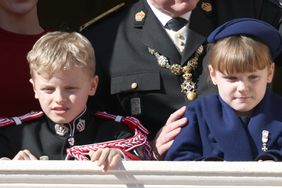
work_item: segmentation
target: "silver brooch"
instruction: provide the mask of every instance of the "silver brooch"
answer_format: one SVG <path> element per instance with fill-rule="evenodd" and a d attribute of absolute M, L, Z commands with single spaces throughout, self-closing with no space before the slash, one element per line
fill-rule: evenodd
<path fill-rule="evenodd" d="M 263 130 L 262 133 L 262 141 L 261 139 L 262 143 L 262 149 L 261 147 L 262 151 L 266 152 L 268 150 L 267 145 L 267 143 L 269 139 L 269 131 L 265 130 Z"/>
<path fill-rule="evenodd" d="M 69 128 L 63 125 L 57 124 L 55 124 L 55 130 L 57 135 L 64 136 L 69 132 Z"/>
<path fill-rule="evenodd" d="M 85 127 L 85 120 L 79 119 L 79 121 L 76 126 L 76 129 L 80 132 L 84 131 Z"/>

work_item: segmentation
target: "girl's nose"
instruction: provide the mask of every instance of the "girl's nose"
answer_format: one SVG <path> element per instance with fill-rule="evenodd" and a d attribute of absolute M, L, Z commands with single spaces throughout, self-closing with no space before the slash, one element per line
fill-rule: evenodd
<path fill-rule="evenodd" d="M 247 91 L 248 87 L 249 84 L 245 81 L 241 81 L 238 83 L 238 87 L 237 87 L 240 92 L 242 92 Z"/>

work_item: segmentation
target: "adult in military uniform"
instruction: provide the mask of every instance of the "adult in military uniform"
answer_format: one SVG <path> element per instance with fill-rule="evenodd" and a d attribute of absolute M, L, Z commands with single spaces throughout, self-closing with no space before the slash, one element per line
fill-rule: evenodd
<path fill-rule="evenodd" d="M 94 51 L 89 41 L 79 33 L 51 32 L 46 34 L 38 40 L 28 54 L 27 58 L 30 66 L 31 81 L 35 93 L 35 97 L 39 100 L 43 112 L 28 114 L 21 117 L 6 118 L 2 119 L 0 125 L 1 129 L 0 134 L 0 157 L 4 157 L 23 160 L 38 159 L 42 156 L 47 156 L 50 160 L 71 159 L 99 161 L 99 164 L 104 165 L 105 170 L 114 166 L 122 159 L 144 159 L 150 155 L 150 148 L 146 139 L 147 130 L 143 128 L 139 121 L 134 118 L 129 117 L 125 118 L 104 113 L 93 113 L 87 110 L 86 105 L 88 96 L 94 95 L 98 82 L 98 77 L 95 73 L 95 58 Z"/>
<path fill-rule="evenodd" d="M 182 1 L 160 0 L 140 0 L 129 6 L 124 6 L 117 11 L 97 21 L 82 32 L 92 43 L 96 50 L 97 68 L 101 83 L 94 98 L 89 100 L 89 107 L 93 106 L 109 112 L 125 115 L 131 115 L 137 117 L 150 132 L 149 139 L 155 139 L 157 147 L 157 152 L 160 156 L 167 150 L 175 136 L 179 131 L 180 127 L 187 123 L 187 119 L 181 118 L 186 108 L 180 108 L 196 98 L 217 91 L 207 80 L 205 55 L 206 47 L 206 37 L 217 25 L 234 17 L 259 17 L 263 19 L 261 12 L 266 3 L 272 5 L 266 15 L 270 17 L 268 21 L 275 25 L 278 6 L 271 1 L 235 1 L 189 0 Z M 234 5 L 227 13 L 224 6 Z M 254 9 L 251 13 L 249 9 Z"/>

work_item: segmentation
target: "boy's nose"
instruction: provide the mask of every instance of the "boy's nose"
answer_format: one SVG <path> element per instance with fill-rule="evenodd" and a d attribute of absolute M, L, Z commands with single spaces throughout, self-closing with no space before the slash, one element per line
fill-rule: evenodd
<path fill-rule="evenodd" d="M 56 103 L 61 104 L 64 102 L 65 102 L 66 99 L 65 98 L 64 94 L 62 92 L 58 91 L 56 94 L 56 95 L 55 99 Z"/>

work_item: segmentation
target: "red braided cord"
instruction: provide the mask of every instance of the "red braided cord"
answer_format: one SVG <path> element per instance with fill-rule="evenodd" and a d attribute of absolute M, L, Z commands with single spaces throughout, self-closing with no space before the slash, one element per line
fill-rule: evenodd
<path fill-rule="evenodd" d="M 145 151 L 149 157 L 150 158 L 152 158 L 151 153 L 151 148 L 147 140 L 147 136 L 148 132 L 141 124 L 136 118 L 130 117 L 123 117 L 117 116 L 103 112 L 95 113 L 98 117 L 116 120 L 117 117 L 119 117 L 121 122 L 122 123 L 126 125 L 135 132 L 134 136 L 133 136 L 129 138 L 110 141 L 99 143 L 76 146 L 67 149 L 67 153 L 66 160 L 68 160 L 72 157 L 76 159 L 77 160 L 90 160 L 86 157 L 91 150 L 95 151 L 102 148 L 116 148 L 120 150 L 128 157 L 132 159 L 134 158 L 128 155 L 127 156 L 127 152 L 135 148 L 143 145 L 145 149 Z M 143 132 L 144 134 L 141 133 Z"/>

